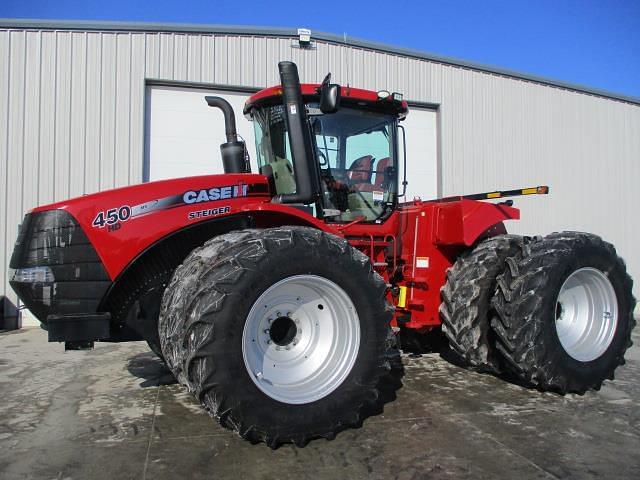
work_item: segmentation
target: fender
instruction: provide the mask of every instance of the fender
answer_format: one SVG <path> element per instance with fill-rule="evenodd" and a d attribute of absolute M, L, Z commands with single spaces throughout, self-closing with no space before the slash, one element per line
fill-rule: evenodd
<path fill-rule="evenodd" d="M 184 228 L 175 231 L 158 240 L 142 252 L 127 265 L 113 282 L 101 300 L 97 311 L 110 312 L 112 323 L 117 327 L 111 329 L 110 341 L 118 341 L 147 339 L 159 345 L 157 337 L 157 320 L 163 291 L 176 267 L 181 264 L 190 252 L 212 238 L 230 231 L 253 227 L 252 220 L 249 215 L 238 213 L 232 215 L 222 216 L 191 224 Z M 130 309 L 134 306 L 135 302 L 139 302 L 139 308 L 130 315 Z"/>
<path fill-rule="evenodd" d="M 188 223 L 185 227 L 177 229 L 157 240 L 127 264 L 112 284 L 100 303 L 99 310 L 111 312 L 113 322 L 117 324 L 117 328 L 112 328 L 110 341 L 120 341 L 146 339 L 153 345 L 159 345 L 157 334 L 157 317 L 164 287 L 170 278 L 173 271 L 193 249 L 201 245 L 211 238 L 235 230 L 247 228 L 264 228 L 283 225 L 302 225 L 318 228 L 324 225 L 297 208 L 283 205 L 274 205 L 262 203 L 246 203 L 229 215 L 224 207 L 221 214 L 207 217 L 198 217 L 201 221 Z M 189 198 L 196 198 L 201 195 L 205 203 L 205 195 L 210 195 L 207 190 L 201 190 L 208 193 L 188 193 Z M 213 210 L 220 210 L 220 207 L 208 205 L 204 211 Z M 139 301 L 137 309 L 132 316 L 129 310 Z M 192 212 L 188 212 L 189 218 L 195 218 Z"/>
<path fill-rule="evenodd" d="M 296 225 L 307 226 L 319 229 L 338 236 L 344 236 L 336 226 L 324 222 L 298 208 L 289 205 L 276 203 L 263 203 L 259 204 L 248 204 L 239 209 L 255 218 L 257 228 L 268 228 L 273 226 L 292 225 Z"/>
<path fill-rule="evenodd" d="M 442 203 L 436 206 L 436 220 L 435 243 L 440 246 L 455 245 L 472 246 L 487 231 L 506 220 L 516 220 L 520 218 L 520 210 L 503 204 L 495 204 L 479 201 L 461 199 L 463 200 Z"/>

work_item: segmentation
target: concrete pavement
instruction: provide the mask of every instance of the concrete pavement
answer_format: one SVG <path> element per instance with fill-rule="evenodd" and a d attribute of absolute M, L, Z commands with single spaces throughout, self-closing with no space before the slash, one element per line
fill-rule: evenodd
<path fill-rule="evenodd" d="M 384 414 L 369 418 L 361 429 L 344 431 L 333 441 L 315 440 L 302 450 L 287 444 L 274 452 L 262 444 L 252 445 L 214 423 L 194 399 L 184 392 L 144 343 L 100 344 L 91 352 L 63 352 L 63 345 L 46 343 L 46 333 L 36 327 L 0 334 L 0 479 L 81 479 L 258 478 L 262 479 L 347 478 L 422 479 L 470 478 L 476 479 L 637 478 L 640 473 L 640 350 L 636 345 L 627 354 L 628 364 L 618 369 L 616 381 L 606 383 L 602 390 L 582 396 L 546 394 L 522 388 L 495 377 L 465 371 L 433 353 L 417 357 L 402 355 L 406 373 L 397 400 L 386 405 Z M 637 330 L 634 344 L 640 341 Z"/>

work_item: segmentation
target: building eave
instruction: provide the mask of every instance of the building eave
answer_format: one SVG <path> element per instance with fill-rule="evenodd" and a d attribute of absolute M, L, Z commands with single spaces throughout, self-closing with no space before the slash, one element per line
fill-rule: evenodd
<path fill-rule="evenodd" d="M 25 19 L 0 19 L 0 28 L 5 29 L 34 30 L 60 30 L 126 32 L 208 34 L 258 36 L 284 38 L 298 38 L 297 29 L 253 26 L 163 23 L 94 21 Z M 418 50 L 390 45 L 352 37 L 316 31 L 312 31 L 312 40 L 321 41 L 403 56 L 512 78 L 633 104 L 640 106 L 640 98 L 616 93 L 605 90 L 497 67 L 424 52 Z"/>

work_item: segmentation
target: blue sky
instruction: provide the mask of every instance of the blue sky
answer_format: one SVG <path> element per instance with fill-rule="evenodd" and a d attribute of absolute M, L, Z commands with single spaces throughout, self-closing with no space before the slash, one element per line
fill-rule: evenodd
<path fill-rule="evenodd" d="M 363 0 L 271 1 L 243 0 L 156 0 L 147 2 L 136 0 L 0 0 L 0 17 L 11 18 L 139 21 L 174 23 L 190 23 L 298 27 L 355 37 L 491 65 L 633 96 L 640 97 L 640 0 L 549 0 L 529 1 L 507 0 L 465 1 L 456 0 L 390 1 Z"/>

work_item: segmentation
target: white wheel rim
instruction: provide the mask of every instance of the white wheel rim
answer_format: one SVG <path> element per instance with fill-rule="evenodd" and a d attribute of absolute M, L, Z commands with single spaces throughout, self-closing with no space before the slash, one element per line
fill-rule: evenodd
<path fill-rule="evenodd" d="M 358 314 L 350 298 L 342 288 L 328 279 L 313 275 L 299 275 L 286 278 L 269 287 L 254 303 L 245 322 L 242 340 L 243 359 L 250 377 L 260 390 L 273 399 L 290 404 L 305 404 L 324 398 L 340 386 L 352 369 L 356 359 L 360 342 L 360 326 Z"/>
<path fill-rule="evenodd" d="M 615 290 L 606 275 L 598 269 L 588 267 L 576 270 L 566 279 L 561 288 L 556 303 L 556 330 L 561 344 L 567 354 L 578 361 L 585 362 L 594 360 L 602 355 L 611 344 L 616 330 L 618 319 L 618 305 Z"/>

